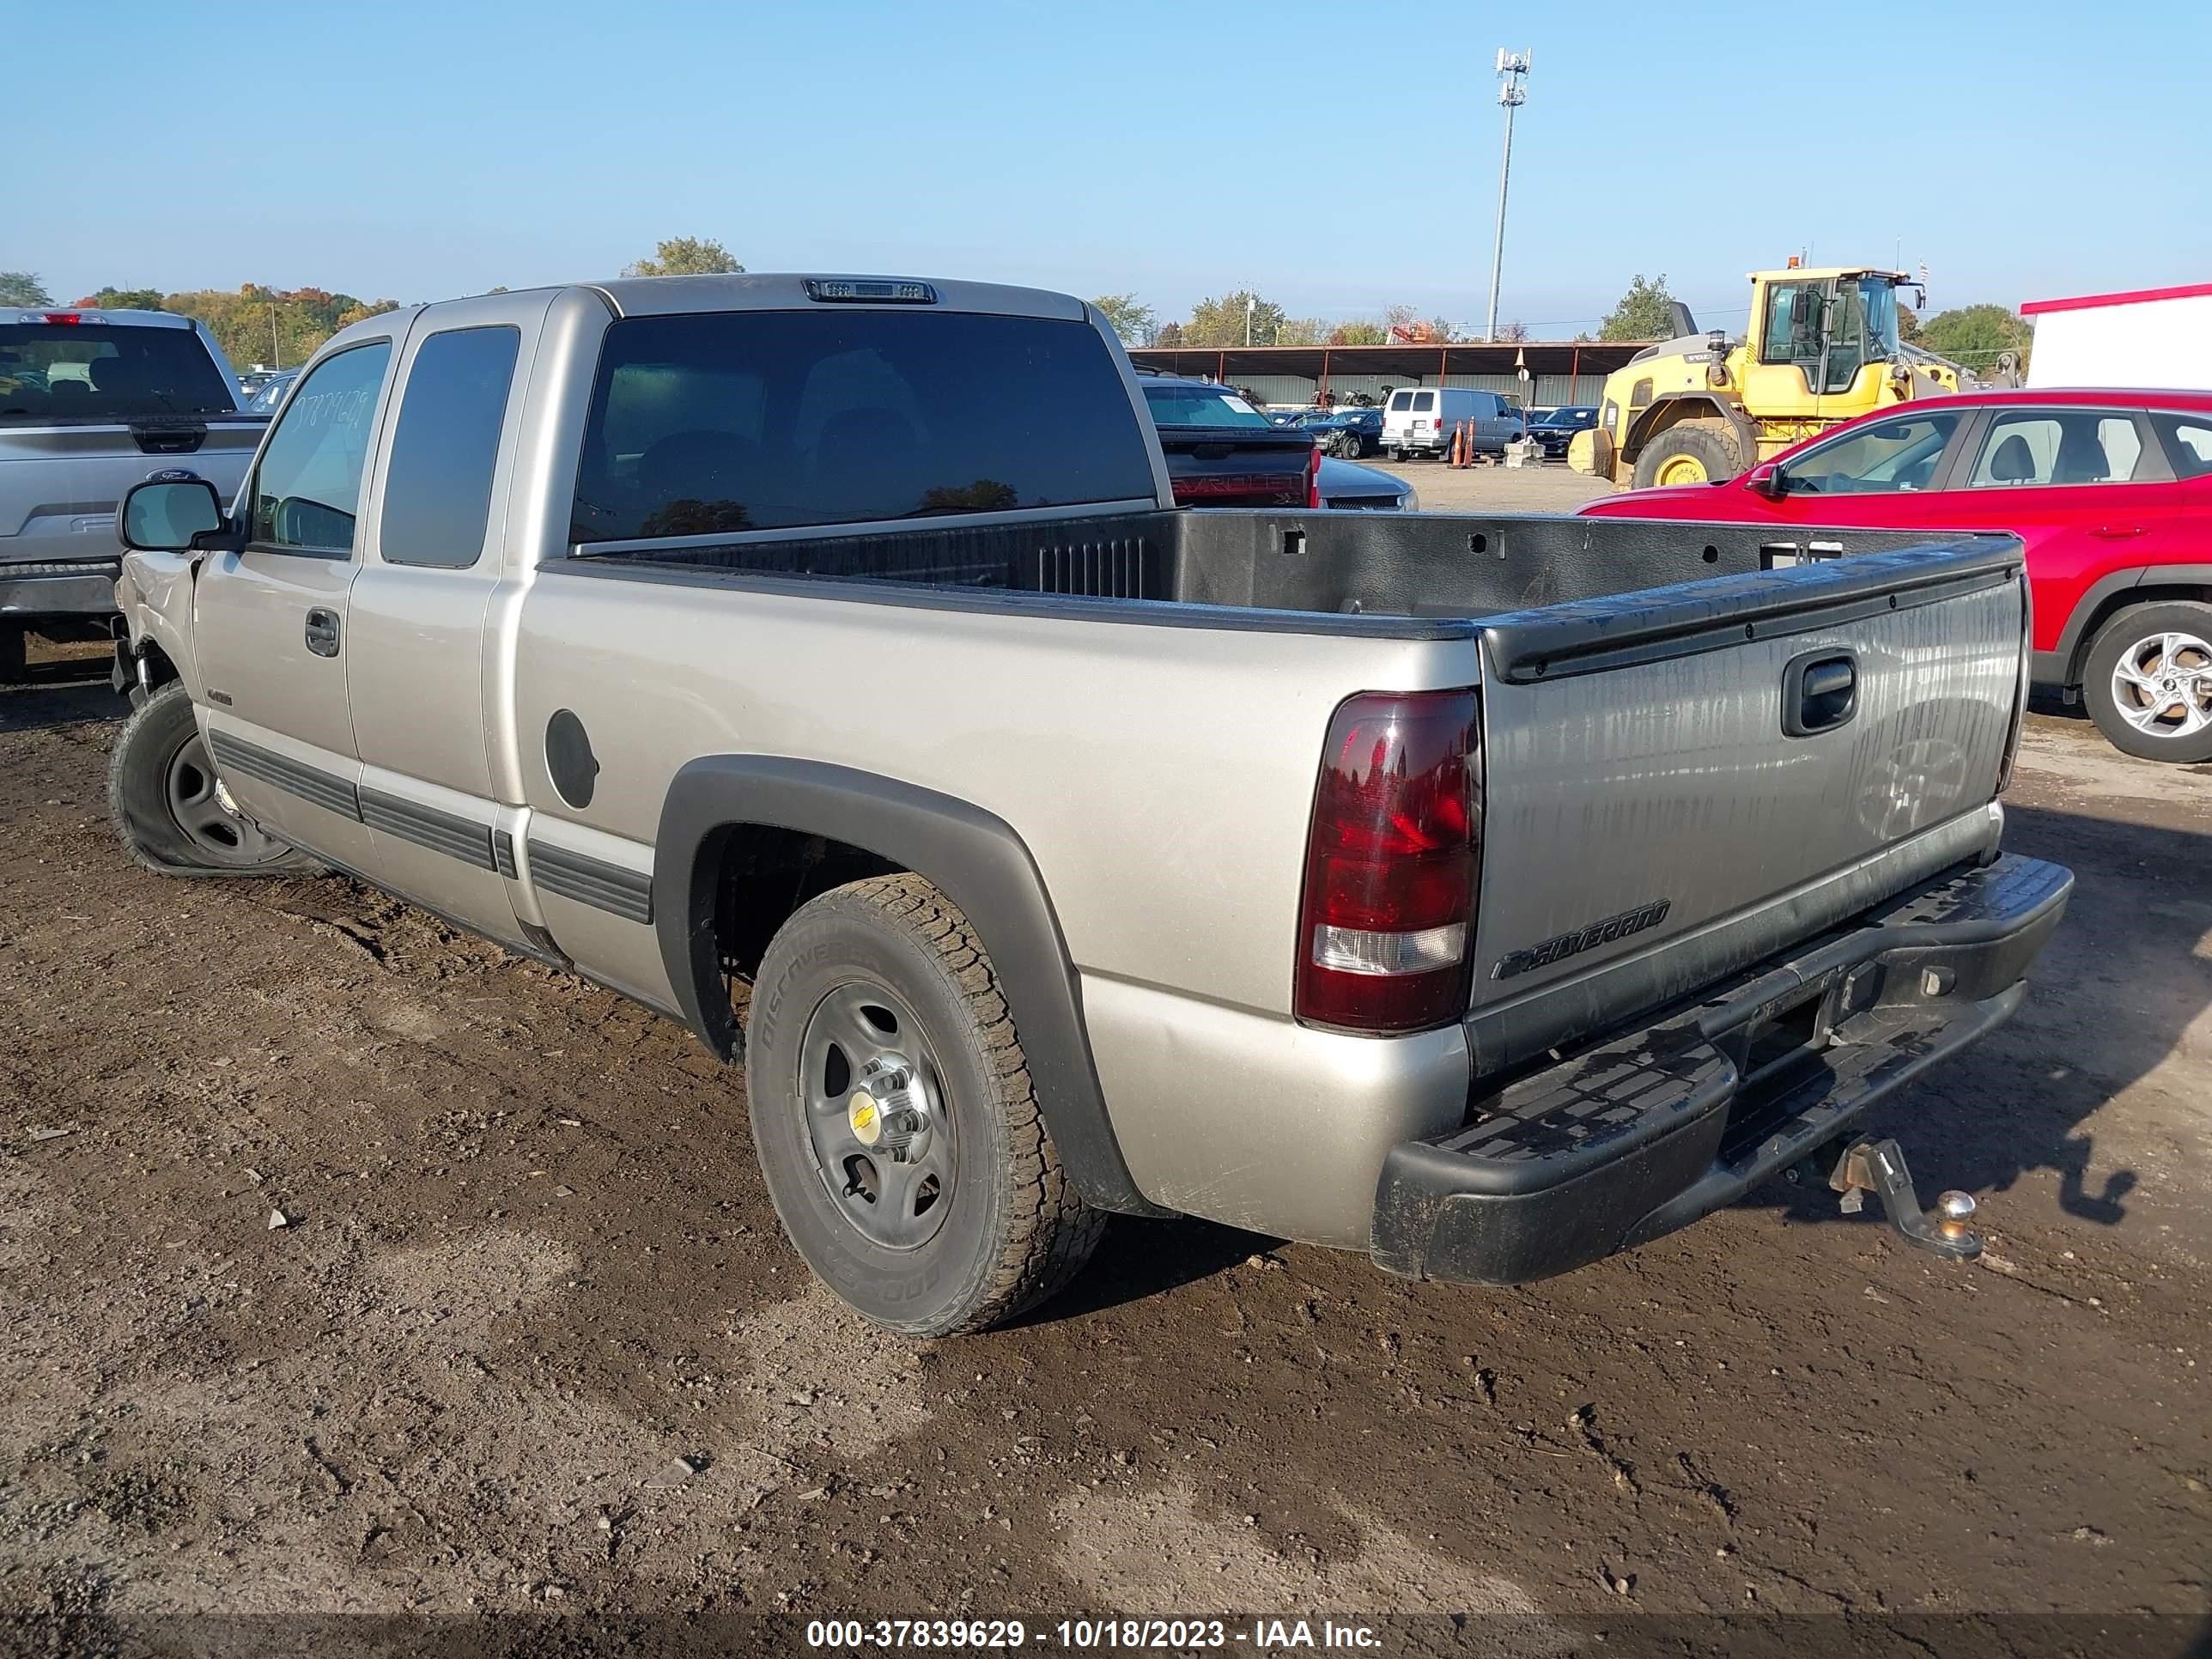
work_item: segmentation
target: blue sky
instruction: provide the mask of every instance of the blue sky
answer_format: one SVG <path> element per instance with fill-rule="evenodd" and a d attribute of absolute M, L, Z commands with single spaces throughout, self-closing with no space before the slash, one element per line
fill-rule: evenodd
<path fill-rule="evenodd" d="M 410 300 L 609 274 L 670 234 L 716 236 L 754 270 L 865 270 L 991 278 L 1093 293 L 1133 290 L 1168 318 L 1203 295 L 1249 283 L 1297 314 L 1351 317 L 1401 301 L 1465 322 L 1486 305 L 1500 125 L 1491 63 L 1498 46 L 1534 49 L 1530 96 L 1517 125 L 1501 316 L 1561 337 L 1592 323 L 1637 272 L 1666 272 L 1674 292 L 1717 322 L 1740 318 L 1744 272 L 1808 246 L 1816 262 L 1926 262 L 1933 307 L 2212 279 L 2212 10 L 2196 0 L 2150 0 L 2097 9 L 2033 3 L 1551 3 L 1505 9 L 1316 3 L 844 3 L 259 5 L 112 5 L 93 23 L 62 7 L 13 12 L 5 28 L 15 82 L 50 94 L 15 101 L 0 204 L 0 269 L 32 269 L 64 301 L 105 283 L 173 289 L 264 282 Z"/>

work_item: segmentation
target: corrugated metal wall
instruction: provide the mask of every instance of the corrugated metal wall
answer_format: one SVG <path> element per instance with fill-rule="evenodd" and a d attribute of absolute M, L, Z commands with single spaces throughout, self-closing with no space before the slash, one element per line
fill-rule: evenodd
<path fill-rule="evenodd" d="M 1548 374 L 1534 377 L 1528 398 L 1532 407 L 1548 407 L 1574 404 L 1597 404 L 1605 376 L 1586 374 L 1577 376 Z M 1304 375 L 1254 375 L 1237 381 L 1271 404 L 1304 407 L 1312 403 L 1318 382 Z M 1379 402 L 1389 387 L 1438 384 L 1434 373 L 1422 377 L 1334 374 L 1329 383 L 1340 403 L 1363 392 Z M 1452 386 L 1498 392 L 1515 399 L 1522 397 L 1522 384 L 1514 374 L 1477 374 L 1454 373 L 1448 380 Z"/>

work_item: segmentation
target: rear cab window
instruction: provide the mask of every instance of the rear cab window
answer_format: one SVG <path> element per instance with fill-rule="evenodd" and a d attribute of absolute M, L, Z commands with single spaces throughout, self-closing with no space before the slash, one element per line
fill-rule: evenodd
<path fill-rule="evenodd" d="M 1273 428 L 1268 418 L 1229 387 L 1189 382 L 1145 382 L 1141 386 L 1155 424 L 1203 427 Z"/>
<path fill-rule="evenodd" d="M 148 325 L 0 321 L 0 424 L 22 426 L 50 422 L 113 421 L 234 413 L 238 406 L 234 392 L 196 329 Z"/>
<path fill-rule="evenodd" d="M 635 318 L 615 322 L 605 335 L 580 460 L 571 534 L 578 544 L 1145 501 L 1156 496 L 1150 447 L 1112 354 L 1088 324 L 1024 317 L 830 307 Z"/>

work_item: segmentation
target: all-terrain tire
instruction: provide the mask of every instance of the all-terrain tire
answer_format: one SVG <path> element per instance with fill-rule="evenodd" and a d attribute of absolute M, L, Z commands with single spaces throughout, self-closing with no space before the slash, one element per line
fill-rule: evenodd
<path fill-rule="evenodd" d="M 2168 600 L 2126 609 L 2106 623 L 2095 637 L 2084 663 L 2081 690 L 2087 709 L 2100 731 L 2117 749 L 2136 757 L 2180 763 L 2212 762 L 2212 725 L 2203 724 L 2207 697 L 2212 696 L 2212 605 L 2191 600 Z M 2152 663 L 2163 670 L 2166 644 L 2172 645 L 2173 669 L 2182 676 L 2179 692 L 2160 708 L 2149 707 L 2160 699 L 2146 689 L 2131 692 L 2131 710 L 2122 707 L 2121 688 L 2114 681 L 2124 658 L 2132 665 Z"/>
<path fill-rule="evenodd" d="M 1638 489 L 1658 487 L 1670 470 L 1703 470 L 1704 478 L 1676 478 L 1677 483 L 1721 482 L 1737 477 L 1747 464 L 1740 455 L 1734 434 L 1724 422 L 1716 419 L 1684 421 L 1660 433 L 1644 446 L 1635 463 L 1632 484 Z"/>
<path fill-rule="evenodd" d="M 186 877 L 296 875 L 322 873 L 319 863 L 263 836 L 256 826 L 224 811 L 213 798 L 214 773 L 185 685 L 173 680 L 159 688 L 130 714 L 118 734 L 111 756 L 107 786 L 111 817 L 118 839 L 135 863 L 156 874 Z M 192 819 L 204 826 L 197 834 L 180 816 L 179 799 L 198 804 Z"/>
<path fill-rule="evenodd" d="M 933 883 L 903 872 L 855 882 L 819 896 L 793 915 L 769 945 L 755 981 L 746 1036 L 746 1082 L 756 1150 L 776 1214 L 799 1254 L 828 1286 L 874 1323 L 908 1337 L 939 1337 L 981 1330 L 1014 1317 L 1061 1290 L 1091 1256 L 1106 1218 L 1085 1203 L 1063 1169 L 1045 1122 L 1012 1016 L 989 957 L 967 918 Z M 946 1210 L 927 1240 L 896 1249 L 870 1235 L 851 1166 L 832 1167 L 821 1139 L 836 1131 L 818 1102 L 834 1103 L 843 1090 L 813 1075 L 824 1038 L 811 1033 L 817 1016 L 856 990 L 909 1011 L 919 1030 L 888 1038 L 925 1078 L 937 1134 L 950 1133 Z"/>
<path fill-rule="evenodd" d="M 19 684 L 26 682 L 28 677 L 27 664 L 27 632 L 20 624 L 0 623 L 0 684 Z"/>

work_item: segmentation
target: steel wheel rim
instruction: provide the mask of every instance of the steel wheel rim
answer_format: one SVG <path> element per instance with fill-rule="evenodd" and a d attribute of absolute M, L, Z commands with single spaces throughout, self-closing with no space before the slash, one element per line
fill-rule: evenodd
<path fill-rule="evenodd" d="M 1695 457 L 1682 455 L 1668 458 L 1661 464 L 1656 482 L 1665 486 L 1675 486 L 1706 482 L 1706 472 L 1701 463 Z"/>
<path fill-rule="evenodd" d="M 815 1169 L 832 1206 L 848 1226 L 878 1248 L 897 1251 L 916 1250 L 934 1238 L 950 1212 L 956 1186 L 957 1143 L 953 1117 L 935 1054 L 920 1023 L 906 1003 L 878 983 L 855 981 L 825 992 L 810 1015 L 800 1044 L 799 1090 Z M 874 1127 L 883 1138 L 871 1144 L 856 1124 L 856 1099 L 880 1097 L 895 1108 L 880 1113 Z M 893 1148 L 891 1118 L 900 1111 L 916 1112 L 923 1123 L 904 1148 Z M 889 1092 L 881 1085 L 894 1074 L 905 1077 L 906 1088 Z"/>
<path fill-rule="evenodd" d="M 164 799 L 173 823 L 197 850 L 214 863 L 244 866 L 264 861 L 276 849 L 254 825 L 227 809 L 218 793 L 216 776 L 203 736 L 196 730 L 173 753 L 164 774 Z"/>
<path fill-rule="evenodd" d="M 2195 635 L 2174 629 L 2138 639 L 2120 653 L 2112 673 L 2111 690 L 2113 706 L 2131 727 L 2148 737 L 2162 740 L 2188 738 L 2212 728 L 2212 645 Z"/>

